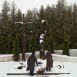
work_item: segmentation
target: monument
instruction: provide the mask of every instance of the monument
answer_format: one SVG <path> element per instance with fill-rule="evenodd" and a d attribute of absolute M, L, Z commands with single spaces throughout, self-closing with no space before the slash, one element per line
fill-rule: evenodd
<path fill-rule="evenodd" d="M 46 34 L 46 21 L 44 20 L 42 20 L 42 26 L 41 31 L 40 40 L 39 40 L 41 48 L 40 51 L 40 57 L 41 59 L 45 59 L 45 55 L 44 48 L 44 42 L 45 44 L 44 38 Z"/>

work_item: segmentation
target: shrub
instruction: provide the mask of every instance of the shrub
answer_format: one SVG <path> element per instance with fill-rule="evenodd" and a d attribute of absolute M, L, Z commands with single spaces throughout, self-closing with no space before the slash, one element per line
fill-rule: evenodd
<path fill-rule="evenodd" d="M 63 55 L 68 55 L 69 57 L 69 44 L 67 38 L 65 41 L 64 39 L 63 48 Z"/>

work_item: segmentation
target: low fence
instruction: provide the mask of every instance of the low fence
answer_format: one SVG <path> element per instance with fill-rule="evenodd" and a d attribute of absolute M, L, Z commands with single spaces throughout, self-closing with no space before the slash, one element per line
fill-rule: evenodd
<path fill-rule="evenodd" d="M 77 57 L 77 49 L 69 49 L 69 55 L 72 57 Z M 54 50 L 54 53 L 57 54 L 62 55 L 63 51 L 64 50 Z"/>
<path fill-rule="evenodd" d="M 51 54 L 53 55 L 53 59 L 54 61 L 67 62 L 73 62 L 77 63 L 77 57 L 72 57 L 64 55 L 63 55 Z"/>
<path fill-rule="evenodd" d="M 64 55 L 52 54 L 53 58 L 54 61 L 67 62 L 76 62 L 77 64 L 77 57 L 72 57 Z M 11 61 L 13 61 L 13 54 L 7 55 L 9 54 L 5 55 L 0 55 L 0 62 Z M 25 53 L 25 58 L 27 59 L 31 54 L 32 53 Z M 39 58 L 39 52 L 38 52 L 36 53 L 35 53 L 37 58 Z M 20 53 L 20 62 L 22 59 L 22 55 Z"/>
<path fill-rule="evenodd" d="M 11 61 L 13 60 L 13 54 L 8 55 L 8 54 L 4 55 L 0 55 L 0 62 Z"/>

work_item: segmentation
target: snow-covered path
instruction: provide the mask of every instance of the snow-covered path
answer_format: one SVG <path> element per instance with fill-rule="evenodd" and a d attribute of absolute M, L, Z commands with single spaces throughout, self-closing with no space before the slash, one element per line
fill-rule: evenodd
<path fill-rule="evenodd" d="M 57 65 L 62 65 L 63 66 L 64 64 L 64 69 L 65 69 L 71 73 L 69 74 L 64 74 L 56 75 L 52 75 L 52 77 L 77 77 L 77 63 L 65 62 L 60 62 L 54 61 L 54 67 L 53 67 L 55 71 L 57 67 L 58 69 Z M 8 61 L 10 62 L 0 62 L 0 77 L 32 77 L 29 75 L 7 75 L 8 70 L 16 63 L 12 61 Z M 60 71 L 63 71 L 63 68 L 61 68 Z M 37 75 L 32 76 L 35 77 L 37 77 Z M 49 77 L 51 77 L 51 75 L 46 76 Z M 40 75 L 39 77 L 41 77 Z M 56 68 L 55 69 L 55 67 L 56 67 Z M 11 69 L 11 71 L 12 71 L 12 70 Z"/>
<path fill-rule="evenodd" d="M 6 74 L 9 69 L 14 62 L 12 61 L 10 62 L 0 62 L 0 77 L 6 77 Z"/>

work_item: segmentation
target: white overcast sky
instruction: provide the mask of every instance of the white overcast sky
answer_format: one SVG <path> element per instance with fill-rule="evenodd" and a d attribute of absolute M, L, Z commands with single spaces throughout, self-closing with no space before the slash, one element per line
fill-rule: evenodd
<path fill-rule="evenodd" d="M 10 3 L 12 3 L 14 1 L 17 6 L 17 8 L 20 8 L 23 13 L 26 13 L 27 9 L 31 9 L 32 11 L 33 8 L 37 8 L 37 11 L 39 9 L 42 4 L 45 8 L 49 3 L 50 7 L 52 4 L 56 4 L 58 0 L 6 0 L 7 1 Z M 77 3 L 77 0 L 66 0 L 66 1 L 68 4 Z M 0 0 L 0 11 L 1 11 L 3 3 L 5 0 L 4 0 Z"/>

